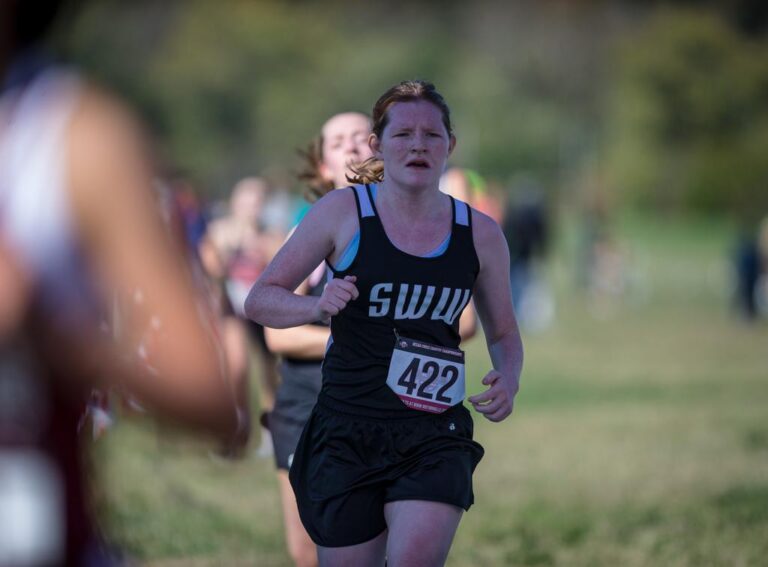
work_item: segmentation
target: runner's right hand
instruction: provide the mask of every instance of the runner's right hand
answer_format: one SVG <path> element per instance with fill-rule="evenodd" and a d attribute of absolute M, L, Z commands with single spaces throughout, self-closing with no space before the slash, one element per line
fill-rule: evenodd
<path fill-rule="evenodd" d="M 344 279 L 333 278 L 326 286 L 316 305 L 316 309 L 318 313 L 318 319 L 327 322 L 331 317 L 336 315 L 345 308 L 348 302 L 357 298 L 359 294 L 357 287 L 353 284 L 356 280 L 356 276 L 345 276 Z"/>

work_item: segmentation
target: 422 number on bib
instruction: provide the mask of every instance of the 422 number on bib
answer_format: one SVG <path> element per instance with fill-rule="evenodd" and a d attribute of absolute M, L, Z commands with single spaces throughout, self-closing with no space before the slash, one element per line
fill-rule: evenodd
<path fill-rule="evenodd" d="M 462 401 L 465 395 L 464 354 L 461 350 L 431 344 L 398 336 L 393 352 L 386 383 L 407 407 L 432 413 L 440 413 Z"/>

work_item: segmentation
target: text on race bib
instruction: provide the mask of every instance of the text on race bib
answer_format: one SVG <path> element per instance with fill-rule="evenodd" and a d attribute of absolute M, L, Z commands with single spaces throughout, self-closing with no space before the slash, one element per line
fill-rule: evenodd
<path fill-rule="evenodd" d="M 407 407 L 414 409 L 434 413 L 441 413 L 453 406 L 462 402 L 465 396 L 465 382 L 464 353 L 460 350 L 431 344 L 398 336 L 393 352 L 386 383 Z"/>

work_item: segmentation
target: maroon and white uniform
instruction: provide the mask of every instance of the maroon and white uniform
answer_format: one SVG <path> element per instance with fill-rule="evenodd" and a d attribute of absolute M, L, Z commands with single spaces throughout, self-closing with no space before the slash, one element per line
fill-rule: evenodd
<path fill-rule="evenodd" d="M 97 328 L 94 296 L 80 258 L 78 239 L 74 229 L 66 185 L 65 137 L 69 121 L 78 102 L 82 86 L 76 74 L 60 67 L 51 66 L 32 70 L 26 80 L 5 88 L 0 99 L 0 236 L 32 277 L 34 289 L 32 310 L 24 329 L 0 345 L 0 527 L 0 565 L 107 565 L 94 546 L 96 539 L 90 516 L 82 450 L 77 428 L 89 391 L 79 391 L 74 385 L 88 381 L 78 380 L 67 366 L 64 344 L 52 338 Z"/>

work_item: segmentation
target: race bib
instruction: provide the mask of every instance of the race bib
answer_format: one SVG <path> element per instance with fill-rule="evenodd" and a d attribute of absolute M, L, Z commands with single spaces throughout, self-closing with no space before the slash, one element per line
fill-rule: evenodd
<path fill-rule="evenodd" d="M 464 352 L 458 349 L 448 348 L 398 336 L 390 363 L 387 380 L 387 384 L 408 408 L 434 413 L 441 413 L 453 406 L 462 402 L 465 396 L 465 381 Z"/>

